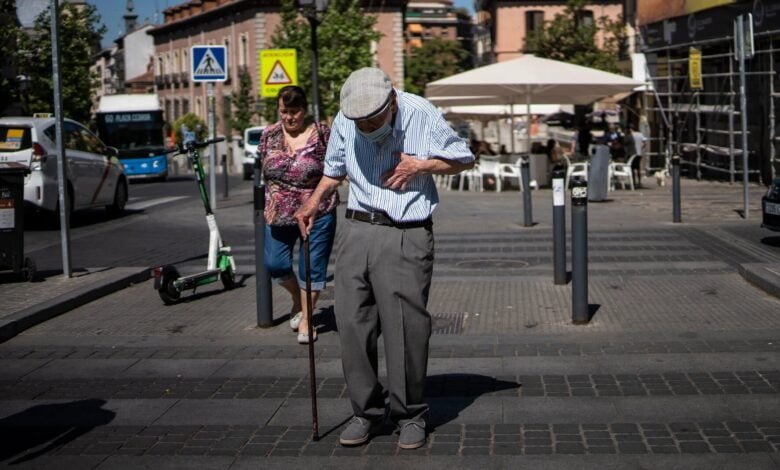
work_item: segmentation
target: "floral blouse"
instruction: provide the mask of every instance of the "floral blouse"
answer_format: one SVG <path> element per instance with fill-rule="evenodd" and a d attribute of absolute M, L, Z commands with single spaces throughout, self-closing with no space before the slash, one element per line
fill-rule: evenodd
<path fill-rule="evenodd" d="M 297 224 L 293 216 L 296 211 L 311 195 L 322 177 L 327 143 L 331 130 L 323 124 L 316 124 L 317 130 L 313 132 L 304 146 L 294 152 L 289 147 L 285 138 L 281 122 L 277 122 L 264 130 L 258 150 L 259 157 L 262 161 L 263 174 L 266 185 L 265 194 L 265 208 L 264 215 L 267 224 L 273 226 L 288 226 Z M 337 192 L 334 191 L 329 197 L 322 200 L 318 212 L 318 217 L 334 210 L 339 201 Z"/>

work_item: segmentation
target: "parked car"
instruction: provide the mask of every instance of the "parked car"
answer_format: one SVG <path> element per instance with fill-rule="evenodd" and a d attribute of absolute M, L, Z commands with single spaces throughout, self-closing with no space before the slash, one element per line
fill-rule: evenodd
<path fill-rule="evenodd" d="M 244 150 L 243 165 L 243 176 L 245 180 L 253 180 L 255 160 L 259 143 L 265 126 L 258 126 L 256 127 L 250 127 L 244 130 L 244 135 L 241 144 Z"/>
<path fill-rule="evenodd" d="M 762 199 L 762 211 L 763 215 L 762 220 L 762 226 L 774 231 L 780 231 L 780 178 L 775 178 L 769 188 L 766 194 Z"/>
<path fill-rule="evenodd" d="M 124 210 L 128 197 L 128 185 L 123 166 L 117 157 L 118 153 L 115 148 L 107 146 L 83 125 L 70 119 L 64 119 L 63 138 L 67 163 L 67 193 L 72 211 L 96 207 L 104 207 L 111 213 L 118 214 Z M 58 192 L 57 159 L 55 130 L 56 120 L 52 117 L 2 117 L 0 121 L 0 162 L 18 162 L 28 166 L 32 172 L 25 178 L 24 193 L 25 205 L 30 208 L 56 212 L 59 204 Z"/>

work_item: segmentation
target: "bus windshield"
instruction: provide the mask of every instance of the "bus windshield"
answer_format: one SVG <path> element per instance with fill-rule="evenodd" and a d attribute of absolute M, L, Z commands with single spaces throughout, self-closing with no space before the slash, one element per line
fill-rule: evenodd
<path fill-rule="evenodd" d="M 147 112 L 97 113 L 97 126 L 100 137 L 107 145 L 115 147 L 119 150 L 119 158 L 134 158 L 147 157 L 151 154 L 159 154 L 164 148 L 164 137 L 162 111 L 145 111 Z"/>

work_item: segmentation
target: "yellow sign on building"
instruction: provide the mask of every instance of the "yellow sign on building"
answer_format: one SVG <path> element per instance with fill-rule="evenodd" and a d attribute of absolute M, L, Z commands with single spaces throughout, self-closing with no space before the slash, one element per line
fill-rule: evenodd
<path fill-rule="evenodd" d="M 692 47 L 689 50 L 689 76 L 690 88 L 693 90 L 699 90 L 703 89 L 701 62 L 702 59 L 700 50 Z"/>
<path fill-rule="evenodd" d="M 268 49 L 260 51 L 259 70 L 261 96 L 264 98 L 272 98 L 276 97 L 280 89 L 288 85 L 298 85 L 297 72 L 297 51 L 294 49 Z"/>

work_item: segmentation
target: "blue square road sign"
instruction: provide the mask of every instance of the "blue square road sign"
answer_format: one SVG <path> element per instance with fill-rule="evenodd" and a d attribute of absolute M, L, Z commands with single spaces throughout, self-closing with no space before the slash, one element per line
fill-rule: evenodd
<path fill-rule="evenodd" d="M 191 73 L 192 81 L 199 82 L 212 82 L 217 81 L 221 82 L 227 80 L 228 60 L 226 46 L 219 46 L 210 45 L 206 46 L 192 46 L 190 55 L 191 59 Z"/>

